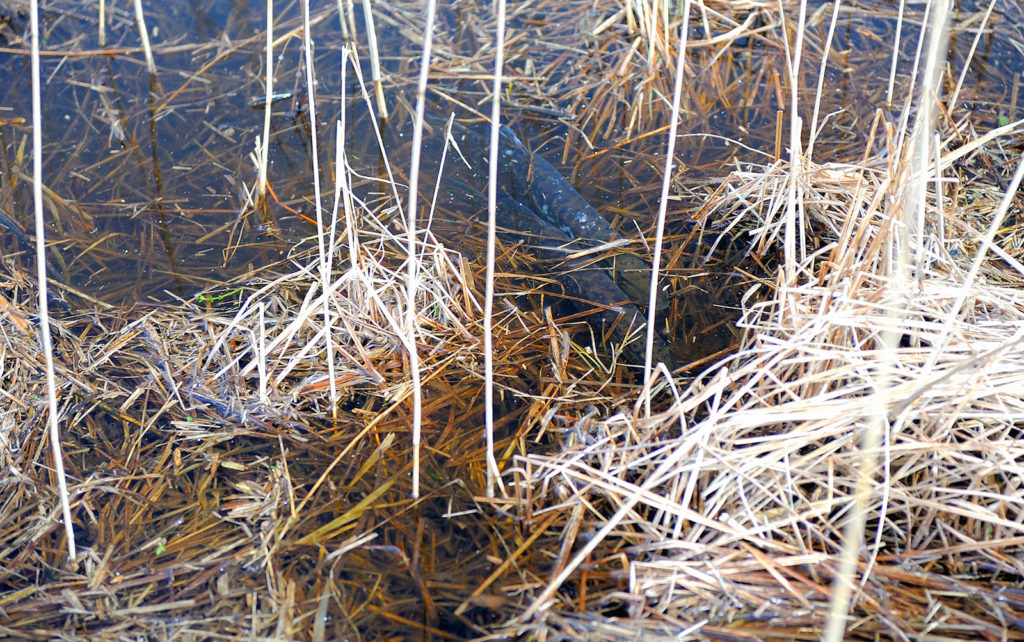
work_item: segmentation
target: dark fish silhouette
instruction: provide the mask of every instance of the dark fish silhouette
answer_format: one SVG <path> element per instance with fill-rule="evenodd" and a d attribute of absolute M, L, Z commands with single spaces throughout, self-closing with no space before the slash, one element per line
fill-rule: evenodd
<path fill-rule="evenodd" d="M 646 324 L 646 317 L 608 272 L 588 258 L 568 258 L 572 255 L 585 250 L 584 246 L 570 238 L 565 230 L 541 218 L 521 202 L 506 195 L 500 195 L 496 202 L 496 221 L 505 231 L 504 235 L 515 240 L 522 240 L 524 236 L 532 236 L 536 239 L 527 246 L 540 260 L 563 261 L 564 272 L 560 272 L 558 281 L 567 296 L 584 304 L 591 303 L 593 311 L 588 317 L 591 324 L 599 331 L 604 342 L 620 349 L 627 360 L 634 363 L 644 363 L 644 333 L 639 331 Z M 449 185 L 457 189 L 464 200 L 473 207 L 484 208 L 487 204 L 486 195 L 457 179 L 449 179 Z M 670 369 L 678 368 L 678 364 L 668 344 L 656 334 L 653 347 L 653 360 L 662 362 Z"/>
<path fill-rule="evenodd" d="M 502 125 L 500 139 L 498 179 L 501 193 L 524 205 L 540 219 L 556 227 L 571 239 L 584 243 L 599 244 L 613 242 L 619 238 L 607 220 L 569 184 L 567 180 L 543 157 L 528 150 L 511 129 Z M 610 271 L 613 279 L 635 304 L 647 305 L 649 299 L 651 266 L 639 258 L 629 254 L 620 254 L 613 259 L 604 261 L 600 264 Z M 464 146 L 464 150 L 487 150 L 486 137 L 455 121 L 452 132 Z M 669 301 L 665 292 L 659 292 L 656 298 L 656 310 L 663 311 L 669 307 Z M 486 186 L 486 178 L 477 172 L 472 178 Z M 480 168 L 486 168 L 486 156 L 477 159 Z"/>

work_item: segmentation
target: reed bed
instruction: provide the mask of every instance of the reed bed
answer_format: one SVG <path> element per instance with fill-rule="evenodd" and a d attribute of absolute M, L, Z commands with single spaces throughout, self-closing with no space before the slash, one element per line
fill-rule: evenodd
<path fill-rule="evenodd" d="M 900 288 L 885 273 L 885 237 L 893 233 L 902 186 L 889 181 L 891 167 L 805 165 L 801 180 L 807 221 L 823 247 L 799 266 L 807 280 L 794 288 L 766 281 L 772 296 L 759 298 L 752 291 L 739 324 L 746 331 L 739 351 L 701 374 L 666 412 L 644 423 L 627 416 L 594 423 L 592 441 L 557 455 L 521 457 L 523 495 L 533 496 L 535 513 L 578 511 L 582 524 L 565 533 L 570 549 L 576 536 L 615 524 L 604 542 L 577 563 L 592 570 L 578 572 L 548 608 L 548 634 L 574 636 L 590 630 L 600 637 L 630 638 L 590 628 L 572 596 L 587 593 L 587 602 L 613 606 L 639 619 L 629 624 L 666 636 L 690 626 L 702 635 L 742 639 L 809 639 L 819 637 L 836 577 L 837 560 L 864 456 L 859 441 L 881 415 L 884 422 L 868 504 L 868 536 L 861 545 L 849 638 L 896 637 L 923 634 L 969 639 L 1015 635 L 1020 607 L 1017 595 L 1020 493 L 1021 365 L 1021 273 L 993 255 L 980 282 L 965 285 L 965 253 L 951 254 L 933 244 L 920 279 Z M 758 246 L 780 226 L 772 210 L 784 197 L 789 169 L 779 164 L 754 173 L 738 172 L 710 207 L 722 225 L 744 225 Z M 584 586 L 584 578 L 602 574 L 626 583 L 604 593 Z M 879 341 L 885 331 L 900 337 L 895 351 Z M 946 210 L 961 229 L 978 229 Z"/>
<path fill-rule="evenodd" d="M 56 350 L 68 427 L 66 455 L 78 517 L 75 530 L 84 554 L 68 569 L 58 523 L 50 517 L 54 490 L 15 471 L 45 456 L 34 434 L 43 416 L 33 403 L 41 366 L 27 337 L 26 301 L 8 300 L 5 352 L 5 390 L 13 402 L 5 414 L 5 469 L 12 472 L 4 522 L 9 559 L 3 584 L 16 587 L 26 568 L 54 569 L 63 587 L 52 593 L 45 585 L 6 594 L 5 617 L 16 634 L 44 638 L 74 630 L 89 637 L 151 631 L 170 636 L 209 634 L 302 637 L 317 629 L 331 639 L 391 628 L 472 632 L 472 618 L 452 619 L 451 613 L 489 569 L 485 554 L 501 555 L 508 525 L 476 502 L 472 492 L 484 482 L 483 449 L 480 432 L 482 373 L 479 362 L 479 292 L 467 283 L 464 262 L 437 244 L 425 257 L 430 271 L 419 292 L 429 317 L 423 322 L 425 415 L 433 428 L 423 460 L 422 500 L 410 500 L 409 381 L 401 347 L 402 239 L 379 225 L 380 235 L 360 234 L 357 267 L 333 271 L 325 294 L 316 271 L 305 267 L 267 280 L 251 276 L 232 296 L 208 302 L 95 315 L 57 323 Z M 543 320 L 506 310 L 495 317 L 502 337 L 495 344 L 501 396 L 526 388 L 549 351 Z M 583 373 L 567 362 L 561 370 L 568 382 L 553 382 L 535 406 L 504 409 L 499 425 L 508 433 L 503 448 L 519 448 L 515 422 L 546 411 Z M 342 358 L 332 386 L 324 367 L 323 298 L 330 302 L 334 348 Z M 464 532 L 461 519 L 477 524 L 484 513 L 495 528 Z M 435 610 L 428 623 L 422 620 L 424 602 Z"/>
<path fill-rule="evenodd" d="M 235 224 L 195 226 L 200 247 L 226 237 L 225 258 L 248 245 L 261 213 L 286 211 L 271 257 L 192 297 L 128 306 L 79 296 L 75 287 L 53 282 L 73 308 L 53 315 L 52 335 L 66 471 L 79 555 L 69 563 L 47 440 L 43 357 L 36 345 L 37 288 L 15 243 L 0 265 L 0 462 L 5 490 L 0 506 L 0 633 L 21 638 L 476 639 L 819 639 L 832 624 L 848 639 L 1018 639 L 1024 637 L 1020 467 L 1024 421 L 1024 274 L 1016 170 L 1023 145 L 1011 82 L 984 84 L 969 75 L 957 98 L 976 109 L 942 111 L 923 139 L 940 141 L 923 167 L 916 165 L 914 36 L 900 39 L 891 105 L 881 110 L 889 79 L 856 44 L 893 24 L 868 20 L 872 6 L 845 6 L 836 14 L 845 38 L 831 47 L 826 9 L 806 16 L 801 68 L 789 70 L 798 7 L 722 0 L 694 3 L 662 265 L 672 303 L 661 322 L 684 366 L 645 385 L 638 367 L 607 346 L 581 313 L 559 307 L 559 261 L 537 260 L 528 237 L 497 236 L 492 330 L 495 492 L 489 492 L 484 359 L 486 211 L 445 200 L 447 167 L 430 155 L 421 176 L 422 215 L 411 232 L 405 209 L 415 68 L 403 47 L 422 45 L 422 4 L 397 2 L 373 17 L 404 44 L 382 40 L 383 89 L 352 82 L 321 51 L 314 60 L 327 125 L 299 121 L 287 135 L 320 136 L 323 186 L 319 230 L 290 217 L 313 206 L 297 174 L 283 178 L 259 161 L 282 200 L 245 201 Z M 515 126 L 610 216 L 629 241 L 612 250 L 650 258 L 679 40 L 679 12 L 653 3 L 509 4 L 503 108 Z M 439 117 L 426 122 L 428 145 L 443 141 L 448 111 L 475 123 L 491 96 L 495 18 L 487 8 L 466 8 L 457 20 L 441 15 L 426 91 Z M 82 206 L 55 193 L 47 204 L 82 263 L 99 265 L 111 247 L 87 242 Z M 382 100 L 390 116 L 383 151 L 334 135 L 339 99 L 362 110 L 344 126 L 369 132 Z M 954 39 L 983 34 L 1004 45 L 1013 35 L 973 14 L 951 25 Z M 816 136 L 790 144 L 789 93 Z M 0 186 L 0 206 L 15 212 L 23 187 L 8 174 Z M 418 370 L 422 439 L 414 456 L 414 369 Z M 296 16 L 283 16 L 274 32 L 301 36 Z M 321 238 L 281 249 L 284 236 L 304 231 Z M 940 80 L 951 88 L 964 58 L 957 54 Z M 4 137 L 4 168 L 22 163 Z M 174 91 L 153 87 L 172 113 Z M 863 99 L 836 90 L 857 82 Z M 977 105 L 1006 109 L 1007 123 Z M 409 288 L 411 237 L 417 282 Z M 825 52 L 837 52 L 841 62 L 820 66 Z M 151 46 L 158 70 L 165 43 Z M 251 78 L 243 92 L 261 94 Z"/>

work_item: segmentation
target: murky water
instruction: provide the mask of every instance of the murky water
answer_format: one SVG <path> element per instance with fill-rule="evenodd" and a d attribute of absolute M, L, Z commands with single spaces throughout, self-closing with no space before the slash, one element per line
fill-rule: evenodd
<path fill-rule="evenodd" d="M 150 80 L 138 50 L 138 36 L 129 5 L 113 6 L 105 42 L 115 55 L 45 56 L 43 60 L 44 180 L 52 195 L 47 202 L 51 269 L 56 277 L 96 298 L 110 301 L 169 300 L 279 256 L 285 249 L 260 237 L 261 224 L 247 200 L 256 178 L 249 155 L 262 128 L 263 113 L 249 105 L 261 93 L 263 14 L 244 3 L 205 3 L 173 2 L 156 5 L 146 15 L 159 72 Z M 14 4 L 3 33 L 7 49 L 0 88 L 0 118 L 29 117 L 29 57 L 15 52 L 25 48 L 26 21 Z M 10 124 L 1 129 L 5 180 L 0 191 L 0 205 L 15 221 L 28 228 L 30 214 L 29 157 L 18 152 L 29 132 L 28 125 Z M 295 100 L 282 100 L 275 108 L 272 176 L 282 179 L 281 192 L 294 196 L 286 186 L 309 167 L 301 116 Z M 46 33 L 42 45 L 49 52 L 98 50 L 100 46 L 94 6 L 75 4 L 73 9 L 43 11 Z M 282 89 L 294 91 L 299 81 L 288 70 L 296 65 L 300 52 L 293 42 L 279 51 Z M 295 7 L 279 15 L 282 25 L 296 27 Z"/>
<path fill-rule="evenodd" d="M 158 74 L 151 81 L 144 66 L 130 4 L 111 5 L 105 38 L 112 55 L 88 54 L 101 48 L 95 7 L 85 2 L 52 2 L 43 10 L 43 118 L 51 269 L 58 278 L 93 297 L 114 302 L 171 299 L 288 255 L 296 241 L 314 230 L 301 216 L 311 213 L 310 126 L 305 108 L 298 5 L 277 8 L 276 33 L 286 37 L 275 51 L 276 83 L 269 174 L 277 202 L 266 211 L 251 206 L 256 171 L 250 155 L 262 130 L 263 110 L 253 108 L 264 94 L 263 7 L 260 3 L 174 1 L 147 6 L 147 24 L 156 53 Z M 783 53 L 754 37 L 733 44 L 728 64 L 702 67 L 702 51 L 694 49 L 695 77 L 687 89 L 677 157 L 686 183 L 722 175 L 731 160 L 765 162 L 776 155 L 777 113 L 788 106 Z M 601 85 L 577 95 L 552 95 L 543 109 L 509 107 L 506 115 L 521 134 L 569 176 L 582 194 L 627 230 L 648 229 L 656 206 L 665 135 L 637 136 L 623 144 L 629 113 L 608 106 L 612 119 L 598 124 L 592 111 L 567 129 L 548 112 L 578 113 L 581 100 L 602 101 Z M 822 98 L 818 152 L 821 160 L 858 157 L 875 109 L 897 110 L 886 104 L 891 45 L 895 40 L 896 10 L 885 1 L 842 10 Z M 14 1 L 0 7 L 4 64 L 0 68 L 0 140 L 3 168 L 0 207 L 10 220 L 28 230 L 31 220 L 27 144 L 29 108 L 26 7 Z M 961 92 L 961 102 L 977 112 L 975 126 L 984 127 L 1019 116 L 1020 6 L 1001 1 L 974 57 Z M 333 156 L 331 124 L 340 113 L 342 92 L 340 67 L 341 27 L 330 5 L 314 6 L 321 157 L 328 168 Z M 413 78 L 418 49 L 406 33 L 414 22 L 401 7 L 376 6 L 384 70 L 395 78 Z M 486 7 L 443 6 L 439 22 L 438 65 L 478 53 L 483 43 L 473 26 Z M 984 7 L 974 2 L 960 2 L 954 20 L 952 67 L 962 66 Z M 903 26 L 895 102 L 904 99 L 918 42 L 920 7 L 912 7 Z M 561 50 L 530 49 L 529 65 L 547 70 L 554 86 L 574 78 Z M 434 83 L 463 103 L 478 104 L 483 84 L 444 77 Z M 812 6 L 809 37 L 823 42 L 832 5 Z M 367 128 L 353 128 L 352 149 L 370 150 L 366 165 L 379 166 Z M 809 78 L 817 75 L 818 58 L 811 47 L 803 65 Z M 511 26 L 537 23 L 537 14 L 516 14 Z M 803 117 L 811 122 L 811 89 L 807 89 Z M 656 117 L 644 123 L 649 132 L 666 125 Z M 690 36 L 696 41 L 706 37 L 697 21 Z M 592 62 L 583 52 L 577 62 L 584 73 Z M 408 163 L 405 153 L 394 153 L 396 166 Z M 681 232 L 686 217 L 676 217 L 675 232 Z M 401 115 L 395 132 L 408 127 Z M 789 140 L 782 121 L 782 142 Z"/>

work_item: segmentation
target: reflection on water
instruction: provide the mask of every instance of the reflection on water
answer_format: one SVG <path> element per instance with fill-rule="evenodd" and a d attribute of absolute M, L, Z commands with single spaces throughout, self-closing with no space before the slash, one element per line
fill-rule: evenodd
<path fill-rule="evenodd" d="M 137 50 L 137 34 L 129 11 L 112 9 L 105 40 L 114 56 L 43 57 L 44 179 L 50 191 L 47 201 L 51 267 L 57 276 L 92 296 L 114 302 L 181 296 L 210 282 L 219 281 L 252 265 L 274 259 L 283 249 L 260 239 L 255 231 L 261 223 L 246 204 L 255 176 L 248 155 L 262 126 L 262 112 L 248 108 L 252 97 L 261 94 L 263 14 L 243 3 L 200 3 L 170 2 L 152 6 L 146 17 L 156 52 L 158 74 L 150 80 Z M 86 51 L 100 49 L 93 7 L 83 5 L 76 11 L 44 11 L 44 47 L 53 51 Z M 288 182 L 307 170 L 305 152 L 295 155 L 291 144 L 302 124 L 293 105 L 281 105 L 275 114 L 274 166 Z M 5 52 L 4 81 L 0 81 L 0 101 L 5 117 L 29 114 L 28 56 Z M 0 206 L 24 226 L 30 219 L 27 181 L 7 180 L 0 195 Z M 27 159 L 18 152 L 28 125 L 2 128 L 5 176 L 28 172 Z M 4 43 L 12 51 L 26 47 L 26 26 L 18 14 L 3 27 Z M 282 68 L 297 65 L 298 48 L 282 49 Z M 295 11 L 280 16 L 283 28 L 296 26 Z"/>

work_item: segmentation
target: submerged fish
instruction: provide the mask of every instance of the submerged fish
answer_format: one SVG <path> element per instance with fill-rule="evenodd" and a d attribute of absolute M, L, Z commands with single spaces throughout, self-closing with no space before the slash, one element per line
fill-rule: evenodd
<path fill-rule="evenodd" d="M 539 218 L 560 230 L 571 239 L 586 243 L 604 244 L 613 242 L 620 237 L 606 219 L 543 157 L 528 150 L 511 129 L 503 125 L 501 129 L 499 156 L 499 187 L 504 194 L 525 206 Z M 651 266 L 638 257 L 628 254 L 621 254 L 601 263 L 611 274 L 613 279 L 634 303 L 645 305 L 649 302 Z M 473 133 L 469 128 L 456 123 L 456 128 L 464 142 L 474 149 L 487 149 L 481 142 L 481 136 Z M 669 298 L 662 290 L 656 296 L 656 310 L 663 311 L 669 307 Z M 486 167 L 486 159 L 480 166 Z"/>
<path fill-rule="evenodd" d="M 567 180 L 544 158 L 529 151 L 508 126 L 502 126 L 500 137 L 498 179 L 500 193 L 497 203 L 497 222 L 502 227 L 549 240 L 549 244 L 531 244 L 531 250 L 544 260 L 564 260 L 571 255 L 585 253 L 591 245 L 611 244 L 620 239 L 609 222 L 569 184 Z M 644 362 L 644 345 L 632 332 L 645 324 L 646 318 L 636 304 L 646 305 L 649 300 L 651 266 L 633 255 L 623 254 L 612 259 L 595 262 L 586 258 L 570 259 L 564 264 L 566 271 L 560 281 L 569 297 L 594 303 L 597 307 L 590 320 L 612 344 L 622 346 L 624 355 L 632 362 Z M 479 169 L 487 166 L 485 136 L 456 121 L 451 129 L 463 153 L 471 160 L 470 180 L 478 185 L 479 189 L 452 178 L 447 179 L 473 207 L 486 207 L 486 179 Z M 677 363 L 668 344 L 656 334 L 654 342 L 654 359 L 674 369 Z M 668 296 L 659 291 L 656 301 L 657 310 L 668 309 Z"/>
<path fill-rule="evenodd" d="M 20 226 L 2 210 L 0 210 L 0 224 L 14 234 L 19 241 L 26 249 L 30 250 L 34 249 L 34 246 Z"/>
<path fill-rule="evenodd" d="M 588 320 L 597 328 L 605 342 L 620 348 L 628 362 L 643 363 L 645 358 L 643 334 L 637 332 L 646 324 L 646 317 L 608 273 L 585 258 L 574 258 L 564 262 L 559 282 L 567 296 L 578 301 L 591 303 L 595 306 Z M 506 195 L 498 196 L 496 204 L 496 221 L 504 228 L 514 231 L 519 240 L 525 235 L 536 236 L 542 242 L 529 244 L 530 250 L 541 260 L 559 261 L 586 250 L 583 246 L 570 238 L 567 232 L 544 220 L 520 202 Z M 662 362 L 670 369 L 678 368 L 678 364 L 668 344 L 655 334 L 652 354 L 654 362 Z M 488 203 L 485 195 L 456 179 L 450 179 L 450 184 L 460 189 L 461 196 L 472 206 L 483 208 Z"/>

